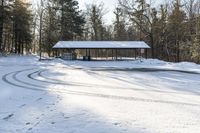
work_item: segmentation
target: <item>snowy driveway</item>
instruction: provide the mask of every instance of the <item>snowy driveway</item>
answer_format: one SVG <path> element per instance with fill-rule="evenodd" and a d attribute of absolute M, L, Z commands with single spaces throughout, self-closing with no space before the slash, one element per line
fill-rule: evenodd
<path fill-rule="evenodd" d="M 161 70 L 145 71 L 132 71 L 136 69 L 122 69 L 122 65 L 127 66 L 134 65 L 134 62 L 118 62 L 114 68 L 110 69 L 111 67 L 104 69 L 85 62 L 74 62 L 64 63 L 60 61 L 37 62 L 37 57 L 9 57 L 0 59 L 0 75 L 2 79 L 0 82 L 0 133 L 62 133 L 198 133 L 200 129 L 200 74 L 188 73 L 183 68 L 178 71 L 163 71 L 166 67 L 158 63 L 153 64 L 147 67 L 158 68 Z M 140 67 L 146 67 L 147 64 L 141 62 Z M 102 67 L 105 62 L 98 62 Z M 172 64 L 170 68 L 178 69 Z M 107 65 L 114 62 L 106 62 Z M 192 67 L 197 70 L 199 66 L 195 67 Z"/>

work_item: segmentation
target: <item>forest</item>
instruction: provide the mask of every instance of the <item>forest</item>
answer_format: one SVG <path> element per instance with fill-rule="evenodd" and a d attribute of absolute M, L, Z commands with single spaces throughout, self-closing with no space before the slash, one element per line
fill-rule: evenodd
<path fill-rule="evenodd" d="M 200 63 L 200 0 L 170 0 L 162 4 L 157 5 L 153 4 L 155 0 L 150 2 L 145 0 L 118 0 L 118 5 L 113 12 L 115 19 L 112 24 L 105 24 L 104 17 L 108 11 L 105 7 L 104 3 L 95 3 L 86 5 L 86 10 L 80 10 L 78 1 L 74 0 L 41 0 L 36 6 L 23 0 L 1 0 L 0 9 L 0 54 L 28 54 L 33 53 L 35 54 L 41 52 L 51 57 L 53 53 L 52 46 L 60 40 L 65 41 L 71 40 L 82 41 L 144 41 L 151 46 L 148 57 L 152 58 L 156 58 L 168 61 L 176 62 L 185 61 L 190 61 Z"/>

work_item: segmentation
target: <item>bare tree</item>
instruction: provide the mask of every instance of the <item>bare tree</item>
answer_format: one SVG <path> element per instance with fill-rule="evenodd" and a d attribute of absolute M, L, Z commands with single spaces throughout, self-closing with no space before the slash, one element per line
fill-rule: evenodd
<path fill-rule="evenodd" d="M 104 15 L 108 12 L 107 11 L 104 7 L 104 3 L 99 3 L 101 4 L 95 4 L 87 5 L 86 17 L 87 23 L 86 25 L 89 26 L 86 28 L 90 30 L 90 34 L 92 35 L 92 40 L 102 40 L 104 39 L 104 35 L 103 35 L 105 30 L 106 30 L 103 23 L 103 19 Z"/>
<path fill-rule="evenodd" d="M 156 9 L 151 7 L 149 3 L 148 5 L 145 1 L 145 0 L 132 1 L 130 0 L 119 0 L 119 2 L 122 7 L 125 11 L 128 16 L 129 16 L 130 20 L 136 24 L 139 29 L 140 35 L 140 40 L 143 40 L 142 34 L 150 39 L 151 46 L 151 50 L 152 58 L 156 57 L 155 56 L 154 47 L 154 41 L 153 30 L 154 22 L 152 21 L 156 20 L 152 17 L 156 17 L 155 16 Z M 154 15 L 152 15 L 153 13 Z"/>

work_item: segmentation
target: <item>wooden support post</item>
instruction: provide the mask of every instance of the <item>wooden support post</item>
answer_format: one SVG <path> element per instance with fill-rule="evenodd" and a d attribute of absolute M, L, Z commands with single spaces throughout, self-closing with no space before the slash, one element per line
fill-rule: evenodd
<path fill-rule="evenodd" d="M 101 52 L 101 56 L 102 58 L 100 59 L 104 59 L 103 54 L 104 56 L 104 49 L 102 49 Z"/>
<path fill-rule="evenodd" d="M 91 53 L 89 48 L 89 54 L 88 59 L 90 62 L 91 58 Z"/>
<path fill-rule="evenodd" d="M 95 53 L 96 59 L 97 61 L 97 49 L 95 49 Z"/>
<path fill-rule="evenodd" d="M 56 48 L 56 57 L 58 57 L 58 50 Z"/>
<path fill-rule="evenodd" d="M 97 49 L 97 60 L 99 56 L 99 49 Z"/>
<path fill-rule="evenodd" d="M 148 50 L 146 49 L 145 48 L 146 60 L 148 57 L 148 52 L 147 54 Z"/>
<path fill-rule="evenodd" d="M 120 49 L 120 55 L 122 57 L 120 57 L 122 61 L 123 52 L 122 54 L 122 49 Z"/>
<path fill-rule="evenodd" d="M 135 60 L 137 57 L 136 48 L 135 50 L 134 48 L 135 54 Z"/>
<path fill-rule="evenodd" d="M 108 60 L 108 50 L 106 48 L 106 60 Z"/>
<path fill-rule="evenodd" d="M 116 52 L 116 61 L 118 57 L 117 55 L 118 53 L 116 48 L 115 54 Z"/>
<path fill-rule="evenodd" d="M 113 59 L 113 48 L 112 50 L 112 61 Z"/>

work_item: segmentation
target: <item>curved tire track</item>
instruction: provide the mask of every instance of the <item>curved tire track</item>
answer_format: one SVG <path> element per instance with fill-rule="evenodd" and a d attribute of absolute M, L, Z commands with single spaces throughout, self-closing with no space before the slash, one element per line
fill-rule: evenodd
<path fill-rule="evenodd" d="M 147 89 L 141 89 L 130 87 L 125 87 L 111 86 L 107 85 L 91 84 L 86 84 L 88 85 L 78 83 L 76 82 L 71 82 L 74 84 L 79 84 L 80 86 L 91 87 L 97 86 L 98 87 L 102 87 L 115 90 L 117 89 L 118 90 L 124 90 L 139 91 L 150 92 L 163 93 L 176 94 L 185 95 L 189 95 L 191 94 L 179 93 L 170 91 L 166 91 L 151 89 L 145 90 Z M 39 72 L 38 71 L 37 76 L 38 76 L 51 81 L 51 82 L 47 82 L 50 83 L 52 83 L 54 81 L 56 81 L 63 84 L 66 84 L 62 82 L 64 81 L 56 79 L 47 77 L 42 74 L 43 73 L 47 71 L 48 70 L 43 70 Z M 31 77 L 31 79 L 36 80 L 42 82 L 46 82 L 48 81 L 40 80 L 32 77 L 34 76 L 30 75 Z M 104 76 L 104 77 L 106 76 L 102 75 L 100 76 Z M 69 85 L 68 83 L 67 85 Z"/>
<path fill-rule="evenodd" d="M 12 75 L 16 73 L 20 73 L 26 71 L 33 70 L 35 69 L 27 69 L 19 71 L 9 73 L 2 76 L 2 80 L 7 83 L 13 86 L 15 86 L 21 88 L 32 90 L 37 91 L 45 91 L 37 88 L 35 88 L 26 86 L 17 84 L 12 82 L 13 81 L 8 80 L 8 76 Z"/>
<path fill-rule="evenodd" d="M 50 90 L 59 93 L 69 94 L 76 95 L 86 96 L 98 98 L 102 98 L 118 100 L 139 101 L 138 102 L 156 103 L 161 103 L 177 105 L 192 106 L 200 106 L 200 104 L 196 104 L 180 102 L 169 101 L 161 100 L 157 100 L 141 98 L 133 97 L 118 96 L 114 95 L 100 94 L 96 93 L 84 92 L 80 91 L 64 90 L 58 90 L 54 88 L 50 89 L 40 89 L 45 87 L 44 86 L 38 85 L 33 84 L 22 81 L 17 78 L 17 75 L 23 72 L 29 71 L 35 69 L 26 69 L 24 70 L 18 71 L 9 73 L 4 75 L 2 78 L 3 81 L 13 86 L 20 87 L 20 88 L 32 90 L 37 91 L 46 91 Z M 26 86 L 14 83 L 7 78 L 10 76 L 16 81 L 25 84 L 30 86 Z M 33 72 L 26 77 L 31 76 L 31 74 L 35 74 L 42 70 L 38 70 L 40 71 L 36 70 L 38 71 Z M 48 81 L 47 83 L 49 83 Z"/>
<path fill-rule="evenodd" d="M 12 77 L 13 79 L 19 82 L 30 86 L 39 87 L 45 87 L 43 86 L 34 84 L 23 81 L 17 78 L 17 75 L 21 73 L 22 72 L 17 72 L 13 74 Z M 38 72 L 40 71 L 35 71 Z M 24 72 L 24 71 L 23 70 L 23 72 Z"/>
<path fill-rule="evenodd" d="M 58 80 L 56 80 L 52 81 L 54 80 L 49 81 L 45 80 L 40 80 L 36 78 L 33 77 L 34 74 L 37 74 L 39 77 L 39 73 L 43 71 L 47 71 L 45 70 L 42 70 L 38 71 L 31 73 L 27 75 L 28 78 L 33 80 L 46 83 L 51 84 L 62 85 L 69 86 L 67 85 L 74 86 L 81 86 L 88 87 L 92 87 L 94 86 L 84 85 L 86 84 L 82 84 L 76 83 L 78 84 L 73 83 L 75 84 L 71 83 L 63 83 L 65 82 Z M 47 79 L 49 78 L 45 78 L 43 77 L 41 78 Z M 53 82 L 56 81 L 58 82 Z"/>

